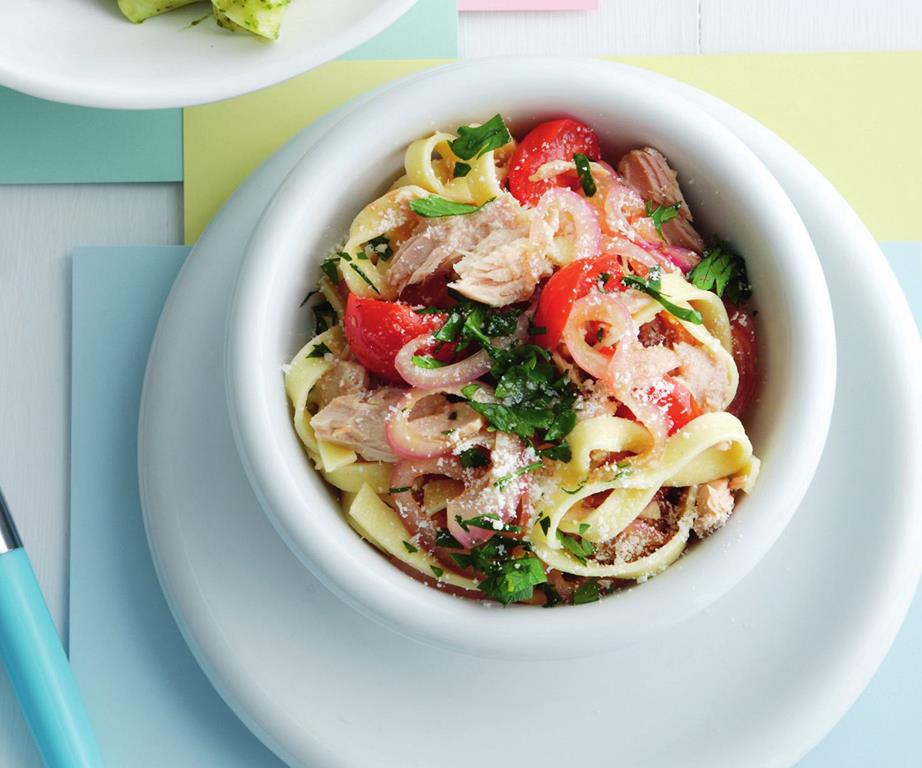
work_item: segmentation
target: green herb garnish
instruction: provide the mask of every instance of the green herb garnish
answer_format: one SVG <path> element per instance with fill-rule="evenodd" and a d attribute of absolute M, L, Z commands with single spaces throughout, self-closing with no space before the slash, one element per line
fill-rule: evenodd
<path fill-rule="evenodd" d="M 584 194 L 588 197 L 593 197 L 597 190 L 596 185 L 590 170 L 589 160 L 586 154 L 578 153 L 573 155 L 573 158 Z"/>
<path fill-rule="evenodd" d="M 365 246 L 365 250 L 370 250 L 377 255 L 378 259 L 385 262 L 389 260 L 393 254 L 389 239 L 385 236 L 378 236 L 368 241 Z"/>
<path fill-rule="evenodd" d="M 581 523 L 579 526 L 579 535 L 582 536 L 588 531 L 590 527 L 591 527 L 589 523 Z"/>
<path fill-rule="evenodd" d="M 326 343 L 321 342 L 314 347 L 307 355 L 308 358 L 321 358 L 325 355 L 332 352 L 325 344 Z"/>
<path fill-rule="evenodd" d="M 413 355 L 411 359 L 412 362 L 415 366 L 426 369 L 434 369 L 444 367 L 445 363 L 435 358 L 427 356 Z"/>
<path fill-rule="evenodd" d="M 538 454 L 543 457 L 562 462 L 569 462 L 572 458 L 572 451 L 569 445 L 565 442 L 561 442 L 560 444 L 539 450 Z"/>
<path fill-rule="evenodd" d="M 647 277 L 643 278 L 633 275 L 623 276 L 622 283 L 627 286 L 635 288 L 647 294 L 656 300 L 671 314 L 684 321 L 699 325 L 703 323 L 703 316 L 695 309 L 680 307 L 671 302 L 661 291 L 661 273 L 658 266 L 651 267 Z"/>
<path fill-rule="evenodd" d="M 358 274 L 361 279 L 376 293 L 380 294 L 379 290 L 371 280 L 365 274 L 356 264 L 350 263 L 349 267 Z"/>
<path fill-rule="evenodd" d="M 457 541 L 447 529 L 439 529 L 436 535 L 435 542 L 436 546 L 445 548 L 458 549 L 463 549 L 462 545 Z"/>
<path fill-rule="evenodd" d="M 409 542 L 403 539 L 402 543 L 408 553 L 415 553 L 419 551 L 417 547 L 413 545 Z"/>
<path fill-rule="evenodd" d="M 459 455 L 460 462 L 463 468 L 470 469 L 487 466 L 489 462 L 489 458 L 481 448 L 476 446 L 463 450 Z"/>
<path fill-rule="evenodd" d="M 442 577 L 444 573 L 444 569 L 438 566 L 430 565 L 430 568 L 435 576 L 438 578 Z"/>
<path fill-rule="evenodd" d="M 502 488 L 512 480 L 523 475 L 534 471 L 543 467 L 543 462 L 537 461 L 532 463 L 500 477 L 494 483 L 495 487 Z"/>
<path fill-rule="evenodd" d="M 587 558 L 595 553 L 595 548 L 593 544 L 586 540 L 568 533 L 557 530 L 557 537 L 564 549 L 573 555 L 581 564 L 585 565 Z"/>
<path fill-rule="evenodd" d="M 540 518 L 538 522 L 545 536 L 548 534 L 549 529 L 551 521 L 549 517 L 545 515 Z"/>
<path fill-rule="evenodd" d="M 322 271 L 334 285 L 338 285 L 339 281 L 338 265 L 339 261 L 339 255 L 325 259 L 320 266 Z"/>
<path fill-rule="evenodd" d="M 471 170 L 471 166 L 469 164 L 461 162 L 456 162 L 454 166 L 453 173 L 453 178 L 462 178 L 467 176 Z"/>
<path fill-rule="evenodd" d="M 692 269 L 688 276 L 689 281 L 702 290 L 712 291 L 722 298 L 725 294 L 730 301 L 737 304 L 748 299 L 752 292 L 743 258 L 731 250 L 727 244 L 721 242 L 713 248 L 705 250 L 702 261 Z"/>
<path fill-rule="evenodd" d="M 328 301 L 317 302 L 313 307 L 313 311 L 315 323 L 315 335 L 324 332 L 338 323 L 338 318 L 335 311 L 332 306 Z"/>
<path fill-rule="evenodd" d="M 388 492 L 391 494 L 396 494 L 406 492 L 411 490 L 411 486 L 404 486 L 400 487 L 390 487 Z"/>
<path fill-rule="evenodd" d="M 646 200 L 645 207 L 646 216 L 652 219 L 655 228 L 661 240 L 666 241 L 662 229 L 663 224 L 677 217 L 682 202 L 677 202 L 669 206 L 658 205 L 654 210 L 652 202 Z"/>
<path fill-rule="evenodd" d="M 546 601 L 544 607 L 547 608 L 551 608 L 561 603 L 562 599 L 559 593 L 553 585 L 548 582 L 546 582 L 540 585 Z"/>
<path fill-rule="evenodd" d="M 492 201 L 492 198 L 481 205 L 473 205 L 454 202 L 434 195 L 411 201 L 410 206 L 411 210 L 418 215 L 428 218 L 436 218 L 457 215 L 467 215 L 477 212 L 485 205 Z"/>
<path fill-rule="evenodd" d="M 485 123 L 477 127 L 464 126 L 458 127 L 458 138 L 452 141 L 449 145 L 454 155 L 463 160 L 469 160 L 478 158 L 487 152 L 502 147 L 513 140 L 501 115 L 497 114 Z"/>
<path fill-rule="evenodd" d="M 600 595 L 596 578 L 589 578 L 573 592 L 573 605 L 589 603 L 599 601 Z"/>

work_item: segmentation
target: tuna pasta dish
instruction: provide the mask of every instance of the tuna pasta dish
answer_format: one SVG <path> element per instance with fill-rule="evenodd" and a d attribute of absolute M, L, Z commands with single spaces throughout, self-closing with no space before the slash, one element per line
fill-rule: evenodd
<path fill-rule="evenodd" d="M 718 532 L 756 480 L 760 465 L 740 419 L 757 394 L 756 341 L 745 262 L 726 241 L 702 239 L 667 157 L 650 146 L 605 159 L 594 129 L 568 117 L 542 123 L 516 141 L 500 114 L 491 119 L 423 137 L 406 147 L 403 176 L 357 214 L 342 245 L 323 260 L 317 290 L 308 295 L 313 337 L 283 369 L 295 429 L 314 465 L 341 500 L 344 517 L 359 534 L 404 572 L 443 592 L 481 600 L 549 606 L 587 603 L 668 569 L 690 544 Z"/>

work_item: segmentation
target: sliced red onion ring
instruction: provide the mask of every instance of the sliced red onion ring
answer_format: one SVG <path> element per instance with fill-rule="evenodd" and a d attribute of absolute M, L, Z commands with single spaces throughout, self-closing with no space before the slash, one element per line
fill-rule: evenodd
<path fill-rule="evenodd" d="M 638 270 L 643 272 L 657 265 L 663 272 L 677 272 L 677 266 L 671 255 L 667 255 L 664 248 L 644 241 L 640 242 L 635 242 L 625 237 L 617 236 L 603 237 L 603 247 L 606 253 L 614 253 L 623 257 L 635 268 L 631 270 L 637 272 L 637 265 L 642 265 L 646 270 Z"/>
<path fill-rule="evenodd" d="M 630 338 L 636 334 L 632 317 L 626 305 L 617 294 L 605 294 L 593 292 L 574 302 L 563 332 L 563 339 L 571 356 L 577 365 L 596 379 L 604 379 L 609 369 L 610 357 L 603 354 L 588 344 L 585 339 L 588 323 L 597 322 L 607 327 L 605 334 L 610 344 L 620 343 L 622 339 Z"/>
<path fill-rule="evenodd" d="M 390 448 L 398 457 L 406 459 L 424 459 L 438 457 L 450 453 L 455 445 L 479 432 L 483 425 L 483 419 L 464 403 L 448 403 L 443 394 L 461 395 L 460 389 L 456 387 L 444 387 L 437 390 L 411 389 L 397 402 L 388 415 L 385 430 L 385 437 Z M 449 416 L 453 410 L 456 414 L 453 420 Z M 419 405 L 424 405 L 421 413 Z"/>
<path fill-rule="evenodd" d="M 434 553 L 435 547 L 436 528 L 425 513 L 423 507 L 416 499 L 413 493 L 413 486 L 419 478 L 425 475 L 441 475 L 460 481 L 464 475 L 459 459 L 455 457 L 442 457 L 419 460 L 401 461 L 395 464 L 391 474 L 391 488 L 405 488 L 409 490 L 392 493 L 397 510 L 410 536 L 418 536 L 419 547 L 430 553 Z"/>
<path fill-rule="evenodd" d="M 543 194 L 536 209 L 530 232 L 530 239 L 536 245 L 549 247 L 552 252 L 552 260 L 562 264 L 579 259 L 591 257 L 598 254 L 601 231 L 597 214 L 584 198 L 572 190 L 560 187 L 550 189 Z"/>
<path fill-rule="evenodd" d="M 432 335 L 428 333 L 419 336 L 404 345 L 395 357 L 395 367 L 403 379 L 412 386 L 422 389 L 439 389 L 467 384 L 485 374 L 490 368 L 490 361 L 486 351 L 482 350 L 458 362 L 437 368 L 428 369 L 415 365 L 412 359 L 422 347 L 432 343 Z"/>
<path fill-rule="evenodd" d="M 495 515 L 498 528 L 517 517 L 526 483 L 522 478 L 514 478 L 498 485 L 498 479 L 525 465 L 523 444 L 518 438 L 497 431 L 491 455 L 493 465 L 490 471 L 467 483 L 464 491 L 458 496 L 448 501 L 446 512 L 448 529 L 454 538 L 466 549 L 486 541 L 496 533 L 496 529 L 479 527 L 468 525 L 466 531 L 457 518 L 465 520 L 484 515 Z"/>

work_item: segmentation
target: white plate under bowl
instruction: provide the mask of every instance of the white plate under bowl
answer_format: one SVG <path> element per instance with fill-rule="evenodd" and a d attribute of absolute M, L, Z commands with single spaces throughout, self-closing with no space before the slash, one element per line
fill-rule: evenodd
<path fill-rule="evenodd" d="M 245 242 L 261 211 L 290 168 L 334 118 L 327 118 L 298 136 L 247 181 L 214 220 L 178 277 L 160 322 L 146 377 L 139 437 L 141 496 L 153 558 L 169 604 L 190 647 L 220 693 L 250 728 L 284 759 L 297 766 L 458 766 L 526 763 L 537 768 L 580 763 L 650 768 L 789 767 L 831 728 L 870 680 L 905 616 L 922 564 L 922 518 L 918 517 L 922 362 L 918 339 L 905 333 L 914 323 L 890 269 L 869 233 L 829 183 L 799 155 L 757 123 L 709 96 L 656 75 L 642 74 L 666 95 L 672 88 L 697 101 L 743 139 L 779 179 L 807 225 L 822 261 L 835 313 L 840 382 L 827 449 L 810 491 L 775 547 L 737 587 L 699 616 L 651 639 L 610 654 L 577 661 L 515 662 L 478 659 L 420 645 L 366 620 L 327 591 L 292 555 L 259 508 L 236 454 L 223 396 L 223 333 L 226 309 Z"/>
<path fill-rule="evenodd" d="M 209 12 L 210 6 L 196 3 L 134 25 L 121 14 L 115 0 L 29 0 L 4 3 L 0 38 L 0 84 L 45 99 L 88 106 L 127 109 L 189 106 L 229 98 L 286 80 L 347 52 L 386 28 L 411 7 L 416 0 L 294 0 L 286 10 L 279 40 L 272 43 L 219 28 L 211 19 L 193 26 L 193 22 Z"/>

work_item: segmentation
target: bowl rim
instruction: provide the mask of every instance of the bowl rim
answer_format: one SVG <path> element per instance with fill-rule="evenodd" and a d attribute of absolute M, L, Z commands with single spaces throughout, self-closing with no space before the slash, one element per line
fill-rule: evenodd
<path fill-rule="evenodd" d="M 242 95 L 289 80 L 354 49 L 391 25 L 407 12 L 419 0 L 379 0 L 375 8 L 358 19 L 344 32 L 331 38 L 322 46 L 299 49 L 292 57 L 259 66 L 249 63 L 232 77 L 217 78 L 199 77 L 193 72 L 187 77 L 173 79 L 168 86 L 161 81 L 155 91 L 150 80 L 138 80 L 135 87 L 118 86 L 99 80 L 89 80 L 64 68 L 54 71 L 49 68 L 37 72 L 19 66 L 15 58 L 0 55 L 0 84 L 31 96 L 61 103 L 94 108 L 143 110 L 183 108 L 220 101 Z"/>
<path fill-rule="evenodd" d="M 261 506 L 290 548 L 327 587 L 361 612 L 410 637 L 468 653 L 498 657 L 565 658 L 610 650 L 614 630 L 624 630 L 625 615 L 633 619 L 629 632 L 616 635 L 620 644 L 628 644 L 691 617 L 728 591 L 756 565 L 783 531 L 804 495 L 819 462 L 831 418 L 835 381 L 834 327 L 830 301 L 820 263 L 807 232 L 788 197 L 768 170 L 737 137 L 698 107 L 682 99 L 674 106 L 649 106 L 648 84 L 633 68 L 611 62 L 517 57 L 455 63 L 408 78 L 350 113 L 297 163 L 266 209 L 249 242 L 227 318 L 225 383 L 230 419 L 238 452 Z M 797 318 L 810 317 L 791 353 L 802 382 L 807 366 L 814 377 L 793 410 L 778 422 L 804 424 L 802 440 L 793 445 L 781 472 L 780 513 L 760 522 L 761 536 L 725 550 L 718 579 L 677 589 L 685 598 L 668 613 L 652 611 L 662 599 L 660 589 L 654 599 L 651 588 L 664 580 L 665 573 L 645 586 L 589 606 L 547 612 L 519 606 L 487 611 L 477 601 L 451 600 L 399 572 L 344 524 L 352 543 L 341 550 L 331 546 L 331 534 L 303 514 L 305 498 L 297 476 L 308 463 L 299 445 L 300 457 L 273 438 L 268 409 L 273 398 L 285 398 L 280 375 L 272 385 L 265 374 L 255 371 L 263 337 L 253 329 L 263 325 L 269 301 L 268 291 L 277 272 L 296 249 L 299 233 L 307 224 L 297 221 L 306 186 L 334 169 L 334 160 L 323 151 L 331 145 L 344 146 L 368 129 L 360 125 L 380 107 L 381 99 L 414 99 L 482 76 L 487 88 L 499 69 L 505 77 L 527 74 L 528 82 L 541 82 L 525 90 L 548 90 L 549 81 L 559 88 L 577 86 L 637 101 L 644 109 L 691 118 L 698 142 L 706 132 L 712 153 L 718 147 L 756 177 L 757 183 L 747 182 L 745 194 L 759 196 L 786 225 L 776 236 L 799 254 L 798 281 L 792 281 L 791 308 Z M 298 256 L 301 267 L 311 264 L 311 256 Z M 565 643 L 578 632 L 582 644 Z M 810 283 L 809 303 L 802 287 Z M 285 439 L 291 445 L 290 418 Z M 684 569 L 679 562 L 668 571 Z"/>

